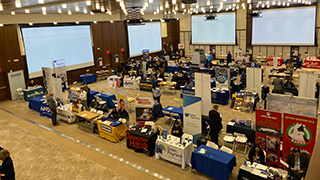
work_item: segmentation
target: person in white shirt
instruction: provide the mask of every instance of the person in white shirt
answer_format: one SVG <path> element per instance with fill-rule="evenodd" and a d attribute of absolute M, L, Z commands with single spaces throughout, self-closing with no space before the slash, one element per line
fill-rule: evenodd
<path fill-rule="evenodd" d="M 152 91 L 153 95 L 153 98 L 155 101 L 156 99 L 159 104 L 160 102 L 160 98 L 162 94 L 161 90 L 159 90 L 161 89 L 153 85 Z"/>
<path fill-rule="evenodd" d="M 79 96 L 80 102 L 85 108 L 87 110 L 88 110 L 87 99 L 87 94 L 83 87 L 81 87 L 80 90 Z"/>

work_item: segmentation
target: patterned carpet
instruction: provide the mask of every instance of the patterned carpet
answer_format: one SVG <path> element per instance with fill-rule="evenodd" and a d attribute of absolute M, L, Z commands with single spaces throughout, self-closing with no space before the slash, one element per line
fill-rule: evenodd
<path fill-rule="evenodd" d="M 127 178 L 116 173 L 82 156 L 64 148 L 56 144 L 41 137 L 36 136 L 22 127 L 12 123 L 6 119 L 0 117 L 0 146 L 9 150 L 14 163 L 16 175 L 16 179 L 32 180 L 39 179 L 54 179 L 58 180 L 73 179 L 78 180 L 87 179 L 103 180 L 107 179 L 114 180 L 125 180 Z"/>

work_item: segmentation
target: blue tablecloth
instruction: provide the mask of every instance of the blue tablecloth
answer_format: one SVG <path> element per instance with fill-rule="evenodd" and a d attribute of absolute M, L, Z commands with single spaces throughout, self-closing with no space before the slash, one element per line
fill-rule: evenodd
<path fill-rule="evenodd" d="M 221 91 L 222 90 L 219 90 L 215 91 L 211 91 L 211 95 L 212 103 L 215 103 L 223 105 L 227 105 L 229 100 L 229 91 L 225 90 Z"/>
<path fill-rule="evenodd" d="M 158 87 L 159 86 L 157 82 L 155 82 L 148 80 L 140 80 L 140 82 L 139 86 L 141 91 L 147 91 L 151 92 L 152 91 L 152 87 L 154 86 Z"/>
<path fill-rule="evenodd" d="M 34 98 L 33 98 L 29 100 L 29 109 L 36 110 L 34 111 L 40 112 L 40 109 L 42 101 L 44 98 L 42 97 L 36 97 Z"/>
<path fill-rule="evenodd" d="M 116 96 L 114 94 L 110 95 L 104 94 L 95 94 L 104 101 L 106 101 L 106 104 L 109 109 L 111 109 L 115 107 L 115 105 L 112 100 L 116 100 Z"/>
<path fill-rule="evenodd" d="M 49 118 L 53 117 L 52 116 L 52 115 L 51 111 L 47 102 L 42 101 L 41 103 L 40 112 L 40 116 L 45 116 Z"/>
<path fill-rule="evenodd" d="M 23 90 L 24 95 L 24 99 L 25 101 L 29 101 L 31 99 L 35 97 L 41 96 L 41 98 L 44 94 L 44 88 L 42 87 L 37 87 L 39 88 L 31 89 Z"/>
<path fill-rule="evenodd" d="M 183 123 L 183 108 L 180 108 L 172 106 L 167 106 L 167 107 L 163 109 L 163 110 L 167 111 L 171 113 L 175 113 L 179 114 L 180 120 L 181 118 L 181 123 Z"/>
<path fill-rule="evenodd" d="M 96 98 L 93 97 L 99 93 L 100 92 L 96 91 L 90 90 L 90 97 L 91 95 L 90 100 L 91 101 Z"/>
<path fill-rule="evenodd" d="M 83 75 L 79 77 L 79 81 L 83 84 L 87 84 L 92 83 L 97 81 L 96 75 L 94 74 L 86 74 L 88 75 Z"/>
<path fill-rule="evenodd" d="M 192 152 L 191 161 L 192 169 L 196 169 L 197 171 L 205 174 L 217 180 L 229 180 L 230 176 L 230 174 L 229 174 L 232 170 L 235 165 L 236 167 L 236 159 L 235 155 L 229 154 L 225 152 L 218 150 L 202 145 Z M 202 154 L 198 151 L 202 148 L 207 149 L 207 154 Z"/>
<path fill-rule="evenodd" d="M 183 68 L 180 66 L 167 66 L 166 68 L 166 72 L 171 73 L 177 72 Z"/>

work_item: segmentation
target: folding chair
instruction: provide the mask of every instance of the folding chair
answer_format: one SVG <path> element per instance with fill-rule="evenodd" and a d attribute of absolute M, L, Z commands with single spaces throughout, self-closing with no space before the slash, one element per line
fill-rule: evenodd
<path fill-rule="evenodd" d="M 17 92 L 22 99 L 24 99 L 24 95 L 23 90 L 22 88 L 18 88 L 17 91 Z"/>
<path fill-rule="evenodd" d="M 207 141 L 207 142 L 206 146 L 211 147 L 215 149 L 219 149 L 218 145 L 217 145 L 214 143 L 210 141 Z"/>
<path fill-rule="evenodd" d="M 227 153 L 232 154 L 233 154 L 233 150 L 225 146 L 222 146 L 220 150 Z"/>
<path fill-rule="evenodd" d="M 245 135 L 244 134 L 236 133 L 235 131 L 234 135 L 235 139 L 234 140 L 234 150 L 238 152 L 246 153 L 247 147 L 248 146 L 247 143 L 247 139 Z M 240 151 L 237 149 L 240 145 L 240 147 L 243 146 L 244 146 L 244 151 Z"/>
<path fill-rule="evenodd" d="M 223 146 L 227 145 L 228 144 L 232 144 L 232 149 L 234 149 L 234 136 L 230 133 L 222 132 L 221 134 L 223 137 Z"/>
<path fill-rule="evenodd" d="M 178 113 L 171 113 L 171 118 L 172 116 L 173 122 L 172 120 L 170 126 L 173 126 L 173 124 L 175 120 L 180 122 L 181 124 L 181 120 L 180 117 Z"/>
<path fill-rule="evenodd" d="M 171 113 L 168 111 L 162 110 L 163 116 L 164 114 L 165 123 L 170 120 L 171 122 L 172 118 Z M 171 124 L 171 123 L 172 122 L 168 123 Z"/>

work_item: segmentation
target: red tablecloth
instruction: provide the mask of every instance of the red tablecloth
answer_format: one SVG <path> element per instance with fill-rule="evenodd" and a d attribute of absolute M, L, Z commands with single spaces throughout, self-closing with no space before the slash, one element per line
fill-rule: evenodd
<path fill-rule="evenodd" d="M 269 57 L 267 60 L 267 66 L 273 66 L 273 57 Z M 282 58 L 278 58 L 277 61 L 277 65 L 278 67 L 282 65 L 283 59 Z"/>
<path fill-rule="evenodd" d="M 304 60 L 303 66 L 301 67 L 305 68 L 318 69 L 320 69 L 320 60 Z"/>

